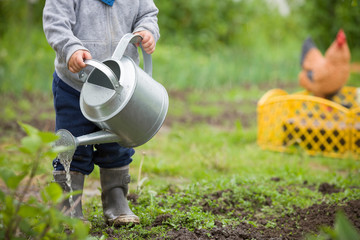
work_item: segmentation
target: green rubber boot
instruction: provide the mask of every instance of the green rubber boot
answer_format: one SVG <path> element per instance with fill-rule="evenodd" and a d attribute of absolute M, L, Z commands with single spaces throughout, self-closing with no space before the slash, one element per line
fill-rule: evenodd
<path fill-rule="evenodd" d="M 100 178 L 102 190 L 101 196 L 104 216 L 107 224 L 117 227 L 130 224 L 139 224 L 139 218 L 133 213 L 129 207 L 127 198 L 126 198 L 128 191 L 128 185 L 130 182 L 129 167 L 128 165 L 120 168 L 114 168 L 110 169 L 100 168 Z"/>

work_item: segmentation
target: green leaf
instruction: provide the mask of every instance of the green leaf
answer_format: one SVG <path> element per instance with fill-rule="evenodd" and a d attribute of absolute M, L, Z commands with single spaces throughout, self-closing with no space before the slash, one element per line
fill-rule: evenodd
<path fill-rule="evenodd" d="M 86 238 L 88 235 L 89 231 L 89 227 L 84 224 L 81 220 L 75 219 L 77 220 L 73 226 L 74 231 L 73 234 L 73 239 L 86 239 Z"/>
<path fill-rule="evenodd" d="M 338 239 L 360 239 L 360 235 L 352 224 L 347 218 L 343 212 L 338 212 L 336 216 L 335 223 L 335 232 L 337 233 L 338 237 Z"/>
<path fill-rule="evenodd" d="M 60 199 L 61 199 L 63 194 L 62 189 L 57 183 L 50 183 L 49 185 L 44 188 L 41 192 L 41 195 L 44 202 L 46 203 L 50 202 L 50 201 L 54 203 L 58 203 Z"/>
<path fill-rule="evenodd" d="M 28 205 L 21 205 L 20 209 L 18 213 L 21 217 L 26 218 L 33 218 L 37 216 L 41 213 L 41 209 L 40 209 L 37 207 L 32 206 Z"/>
<path fill-rule="evenodd" d="M 39 203 L 39 202 L 38 198 L 33 195 L 31 197 L 30 195 L 26 202 L 28 205 L 38 205 Z"/>
<path fill-rule="evenodd" d="M 14 172 L 13 170 L 9 168 L 1 167 L 0 170 L 0 176 L 2 180 L 6 183 L 7 183 L 8 179 L 16 174 Z"/>
<path fill-rule="evenodd" d="M 11 189 L 15 190 L 18 186 L 21 181 L 23 180 L 26 175 L 27 174 L 18 174 L 20 175 L 16 175 L 9 178 L 7 182 L 7 186 Z"/>
<path fill-rule="evenodd" d="M 50 143 L 58 139 L 60 137 L 55 134 L 56 133 L 50 132 L 39 132 L 38 135 L 41 139 L 43 143 Z"/>
<path fill-rule="evenodd" d="M 31 217 L 30 219 L 28 218 L 23 218 L 19 225 L 20 228 L 22 233 L 25 233 L 28 238 L 29 239 L 33 239 L 29 236 L 35 236 L 37 232 L 33 231 L 33 226 L 32 228 L 30 221 L 28 221 L 33 218 Z"/>
<path fill-rule="evenodd" d="M 52 149 L 50 149 L 47 151 L 42 153 L 42 157 L 45 158 L 53 159 L 57 157 L 58 153 Z"/>
<path fill-rule="evenodd" d="M 14 171 L 8 168 L 0 168 L 0 176 L 3 180 L 9 189 L 15 190 L 18 186 L 21 181 L 26 175 L 26 173 L 21 173 L 23 174 L 16 175 Z"/>
<path fill-rule="evenodd" d="M 54 157 L 59 156 L 61 159 L 61 155 L 68 156 L 70 156 L 74 154 L 75 148 L 74 146 L 55 146 L 45 154 L 44 155 L 44 156 L 48 156 L 50 158 L 56 158 Z"/>
<path fill-rule="evenodd" d="M 12 216 L 14 213 L 14 209 L 15 209 L 14 205 L 14 201 L 15 201 L 12 197 L 8 195 L 8 196 L 5 197 L 5 210 L 6 208 L 5 212 L 9 215 L 7 216 Z"/>
<path fill-rule="evenodd" d="M 41 221 L 41 222 L 39 221 L 37 225 L 33 228 L 36 232 L 42 232 L 45 228 L 47 226 L 47 222 L 45 221 Z"/>
<path fill-rule="evenodd" d="M 39 131 L 35 128 L 30 125 L 20 122 L 17 123 L 24 129 L 24 130 L 27 134 L 29 136 L 37 135 Z"/>
<path fill-rule="evenodd" d="M 35 153 L 39 150 L 42 145 L 42 143 L 41 138 L 37 135 L 30 135 L 32 136 L 28 136 L 21 139 L 21 144 L 20 151 L 25 152 L 23 153 L 31 154 Z"/>

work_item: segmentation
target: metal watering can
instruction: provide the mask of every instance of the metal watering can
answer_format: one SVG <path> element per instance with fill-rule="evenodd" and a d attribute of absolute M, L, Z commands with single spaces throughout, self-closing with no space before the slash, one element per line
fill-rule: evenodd
<path fill-rule="evenodd" d="M 141 35 L 126 34 L 120 41 L 111 58 L 100 62 L 96 60 L 85 60 L 86 64 L 95 68 L 87 75 L 82 71 L 78 75 L 84 82 L 80 95 L 80 107 L 83 114 L 87 119 L 93 122 L 103 130 L 75 138 L 69 131 L 63 129 L 57 130 L 57 135 L 61 137 L 56 145 L 76 147 L 80 145 L 87 145 L 104 143 L 117 142 L 124 147 L 134 147 L 142 145 L 151 139 L 158 131 L 161 127 L 165 119 L 168 110 L 169 100 L 166 90 L 161 84 L 152 79 L 152 62 L 151 55 L 147 54 L 141 46 L 144 62 L 144 70 L 139 67 L 130 57 L 123 55 L 129 43 L 141 43 Z"/>

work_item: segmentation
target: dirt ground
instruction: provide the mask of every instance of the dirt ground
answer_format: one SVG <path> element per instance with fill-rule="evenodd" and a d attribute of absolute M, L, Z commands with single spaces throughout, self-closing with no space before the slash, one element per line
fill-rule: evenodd
<path fill-rule="evenodd" d="M 334 226 L 335 215 L 338 210 L 342 210 L 358 230 L 360 230 L 360 200 L 354 200 L 342 204 L 331 205 L 324 203 L 312 205 L 311 207 L 303 209 L 298 208 L 294 213 L 286 215 L 282 217 L 274 218 L 271 215 L 264 219 L 253 219 L 251 220 L 258 223 L 256 227 L 251 224 L 243 223 L 240 225 L 228 227 L 222 227 L 221 223 L 217 223 L 213 229 L 209 230 L 199 229 L 192 232 L 184 228 L 177 230 L 172 230 L 167 233 L 167 239 L 240 239 L 255 239 L 259 240 L 266 239 L 302 239 L 309 233 L 318 233 L 321 226 Z M 205 205 L 203 210 L 212 212 L 215 214 L 224 214 L 229 213 L 222 211 L 225 209 L 207 209 Z M 241 218 L 248 213 L 241 212 L 241 209 L 229 209 L 226 211 L 234 211 Z M 172 216 L 164 215 L 158 217 L 154 224 L 161 224 L 163 220 Z M 276 225 L 282 227 L 269 228 L 265 225 L 270 221 L 276 223 Z M 211 196 L 214 200 L 222 193 L 216 193 Z M 331 187 L 326 189 L 331 193 L 333 193 L 333 188 Z M 269 205 L 271 205 L 271 199 L 268 199 Z M 322 185 L 330 186 L 329 184 L 325 183 Z M 323 194 L 330 194 L 327 192 L 323 192 Z"/>
<path fill-rule="evenodd" d="M 25 136 L 17 122 L 18 121 L 22 121 L 31 125 L 43 131 L 53 131 L 55 128 L 55 117 L 50 117 L 54 110 L 53 109 L 51 96 L 44 94 L 31 94 L 26 92 L 20 96 L 8 95 L 0 96 L 0 102 L 5 105 L 11 102 L 12 111 L 15 116 L 9 119 L 0 118 L 0 129 L 4 136 L 16 134 L 18 138 Z M 217 107 L 223 110 L 222 113 L 215 116 L 207 116 L 203 114 L 195 114 L 188 109 L 179 116 L 175 116 L 168 114 L 165 119 L 164 126 L 169 127 L 176 123 L 194 124 L 199 122 L 222 127 L 228 127 L 227 124 L 233 125 L 233 122 L 240 121 L 243 127 L 253 126 L 256 115 L 257 100 L 243 100 L 241 101 L 219 101 L 211 104 L 213 107 Z M 189 107 L 188 98 L 191 95 L 193 90 L 186 90 L 178 91 L 173 90 L 168 92 L 171 101 L 180 101 Z M 277 88 L 288 89 L 291 93 L 291 89 L 295 89 L 297 85 L 296 83 L 289 83 L 276 86 Z M 267 84 L 259 85 L 259 89 L 271 89 L 274 87 Z M 6 110 L 6 108 L 2 108 L 0 111 L 1 116 L 9 115 Z M 197 105 L 206 107 L 210 104 L 201 100 Z M 244 113 L 242 110 L 243 107 L 253 109 L 253 111 Z M 247 84 L 242 86 L 243 89 L 250 89 L 251 85 Z M 24 109 L 23 102 L 26 102 L 29 106 Z"/>
<path fill-rule="evenodd" d="M 296 208 L 296 212 L 279 217 L 268 216 L 267 218 L 257 219 L 255 213 L 252 221 L 257 222 L 257 226 L 250 224 L 244 223 L 234 226 L 228 226 L 224 227 L 219 221 L 214 228 L 210 230 L 197 229 L 193 232 L 185 228 L 175 229 L 170 230 L 166 235 L 166 239 L 274 239 L 303 239 L 307 233 L 318 232 L 320 226 L 333 226 L 336 212 L 341 209 L 356 228 L 360 231 L 360 199 L 351 201 L 345 201 L 330 205 L 326 203 L 317 204 L 305 209 Z M 189 112 L 180 117 L 169 116 L 166 120 L 165 125 L 170 128 L 175 122 L 186 123 L 206 122 L 213 125 L 222 125 L 224 120 L 227 122 L 241 121 L 242 125 L 247 128 L 256 117 L 256 102 L 246 102 L 234 104 L 224 103 L 217 103 L 220 107 L 226 105 L 226 111 L 219 116 L 213 117 L 208 117 L 193 115 Z M 243 209 L 237 209 L 231 199 L 227 202 L 220 204 L 218 208 L 213 208 L 209 207 L 205 199 L 210 199 L 217 201 L 225 191 L 233 191 L 230 189 L 203 196 L 204 202 L 202 206 L 203 210 L 211 212 L 214 214 L 223 215 L 230 214 L 241 219 L 249 214 Z M 36 117 L 52 110 L 51 104 L 40 110 L 36 108 L 27 122 L 43 131 L 52 131 L 54 128 L 54 121 L 48 118 L 40 119 Z M 21 132 L 17 123 L 13 121 L 5 121 L 0 119 L 0 129 L 5 135 L 9 133 L 17 133 Z M 318 189 L 313 189 L 313 191 L 318 191 L 324 194 L 332 194 L 346 190 L 327 183 L 322 183 Z M 23 98 L 27 98 L 29 102 L 35 104 L 50 100 L 43 96 L 22 95 Z M 170 98 L 186 101 L 187 91 L 180 92 L 179 91 L 169 92 Z M 157 217 L 152 226 L 166 225 L 166 219 L 171 218 L 171 215 L 165 214 Z M 254 111 L 253 113 L 244 114 L 239 111 L 239 104 L 253 105 Z M 123 237 L 113 233 L 109 227 L 108 230 L 109 239 L 117 239 Z M 277 227 L 273 228 L 265 227 L 269 221 L 275 222 Z M 129 196 L 135 205 L 136 203 L 136 196 Z M 100 232 L 90 232 L 94 236 L 101 236 Z M 270 207 L 272 203 L 271 198 L 267 198 L 267 203 Z M 21 109 L 15 109 L 16 113 L 21 115 Z M 272 181 L 281 181 L 281 178 L 273 178 Z M 158 239 L 157 236 L 149 236 L 149 239 Z M 308 184 L 304 181 L 304 185 Z"/>
<path fill-rule="evenodd" d="M 247 239 L 266 240 L 270 239 L 277 240 L 283 240 L 287 239 L 291 240 L 304 239 L 308 234 L 319 233 L 321 227 L 327 226 L 334 227 L 335 217 L 338 211 L 342 211 L 350 221 L 356 229 L 360 232 L 360 200 L 344 201 L 337 204 L 328 204 L 324 202 L 319 204 L 315 204 L 305 209 L 296 208 L 292 214 L 286 214 L 280 217 L 268 216 L 265 218 L 257 218 L 255 213 L 249 221 L 256 222 L 257 226 L 247 223 L 242 223 L 238 225 L 228 226 L 222 226 L 221 222 L 215 222 L 215 227 L 210 230 L 200 229 L 195 229 L 195 231 L 191 231 L 186 228 L 174 229 L 167 232 L 165 237 L 147 236 L 146 239 L 175 239 L 179 240 L 198 239 L 224 239 L 243 240 Z M 202 205 L 203 211 L 207 211 L 217 215 L 231 215 L 240 219 L 249 215 L 244 209 L 236 207 L 236 204 L 230 199 L 224 200 L 222 197 L 223 193 L 233 191 L 230 189 L 224 190 L 205 195 L 201 198 L 203 203 Z M 328 183 L 321 183 L 318 189 L 312 189 L 318 191 L 324 194 L 333 194 L 344 190 Z M 162 225 L 167 225 L 166 220 L 173 217 L 170 213 L 158 216 L 150 227 L 154 227 Z M 108 235 L 108 239 L 121 239 L 125 236 L 115 233 L 110 227 L 106 231 Z M 209 207 L 207 199 L 218 202 L 219 207 Z M 127 198 L 136 205 L 136 196 L 131 195 Z M 271 198 L 267 198 L 265 203 L 271 207 L 272 203 Z M 276 227 L 272 228 L 267 226 L 268 222 L 276 223 Z M 92 232 L 92 236 L 101 236 L 102 232 Z M 281 181 L 280 178 L 273 178 L 272 181 Z M 132 234 L 137 235 L 136 230 Z M 306 180 L 303 184 L 307 186 Z M 259 204 L 257 201 L 252 204 Z M 312 186 L 308 186 L 311 190 Z"/>

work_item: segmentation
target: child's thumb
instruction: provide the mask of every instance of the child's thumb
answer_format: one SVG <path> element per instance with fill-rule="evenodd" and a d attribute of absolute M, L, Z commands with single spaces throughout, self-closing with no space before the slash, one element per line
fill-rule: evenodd
<path fill-rule="evenodd" d="M 83 53 L 83 59 L 86 59 L 84 60 L 88 59 L 92 59 L 92 57 L 90 53 L 91 52 L 85 51 Z"/>

